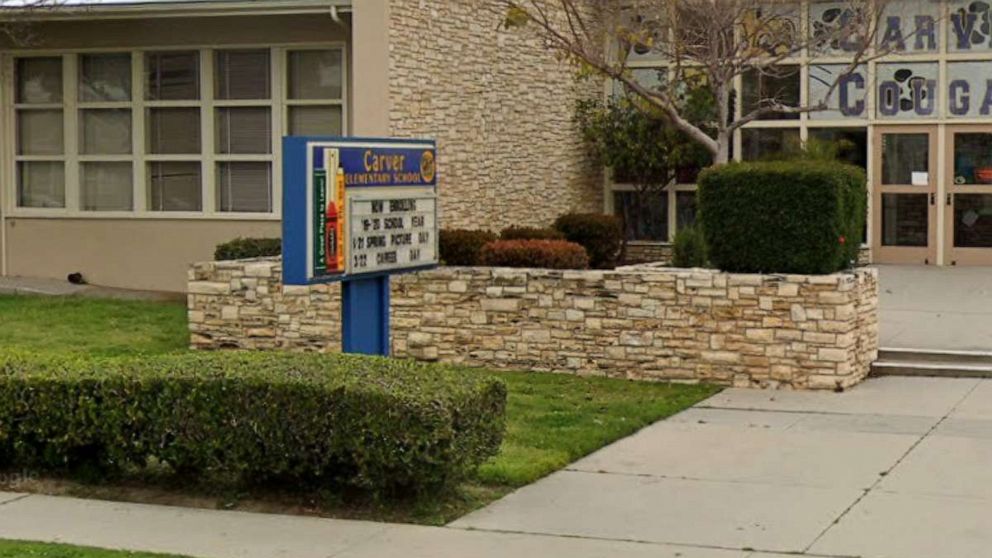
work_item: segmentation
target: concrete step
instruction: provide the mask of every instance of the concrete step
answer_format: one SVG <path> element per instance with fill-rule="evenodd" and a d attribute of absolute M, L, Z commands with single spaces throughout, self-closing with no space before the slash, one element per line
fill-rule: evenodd
<path fill-rule="evenodd" d="M 940 351 L 913 349 L 881 349 L 879 355 L 879 360 L 873 364 L 872 374 L 876 376 L 920 376 L 943 377 L 992 378 L 992 352 L 974 351 Z"/>

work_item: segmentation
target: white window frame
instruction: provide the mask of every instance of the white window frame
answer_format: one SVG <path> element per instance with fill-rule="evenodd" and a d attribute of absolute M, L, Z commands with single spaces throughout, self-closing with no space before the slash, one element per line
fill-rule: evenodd
<path fill-rule="evenodd" d="M 350 135 L 350 52 L 347 43 L 340 41 L 314 43 L 244 44 L 161 46 L 150 45 L 137 48 L 119 48 L 11 50 L 2 54 L 3 79 L 0 90 L 3 142 L 0 179 L 6 218 L 128 219 L 277 221 L 282 219 L 282 137 L 288 133 L 288 107 L 295 105 L 340 106 L 342 111 L 342 135 Z M 80 112 L 77 63 L 81 54 L 130 53 L 132 61 L 132 99 L 130 103 L 86 103 L 81 106 L 94 108 L 104 105 L 129 106 L 132 112 L 132 154 L 128 156 L 80 155 L 79 150 L 79 118 Z M 63 58 L 63 101 L 60 107 L 63 111 L 65 153 L 60 156 L 18 156 L 16 151 L 15 64 L 18 58 L 58 56 Z M 220 100 L 214 98 L 214 57 L 217 50 L 270 50 L 271 98 L 267 100 Z M 271 161 L 272 175 L 272 211 L 267 213 L 218 212 L 217 165 L 218 161 Z M 215 145 L 215 108 L 229 106 L 270 106 L 272 138 L 271 154 L 243 155 L 217 155 Z M 148 163 L 154 161 L 201 161 L 202 212 L 151 211 L 148 207 Z M 199 51 L 200 99 L 196 101 L 149 101 L 145 99 L 145 55 L 150 52 Z M 340 99 L 292 101 L 288 99 L 288 55 L 292 50 L 340 50 L 342 54 L 342 95 Z M 79 167 L 81 160 L 107 161 L 116 160 L 133 162 L 133 211 L 83 211 L 80 207 L 81 189 Z M 146 152 L 146 114 L 148 107 L 199 107 L 201 112 L 201 152 L 197 155 L 153 155 Z M 17 164 L 19 160 L 66 160 L 65 208 L 27 208 L 17 206 Z M 48 105 L 31 105 L 33 109 Z"/>

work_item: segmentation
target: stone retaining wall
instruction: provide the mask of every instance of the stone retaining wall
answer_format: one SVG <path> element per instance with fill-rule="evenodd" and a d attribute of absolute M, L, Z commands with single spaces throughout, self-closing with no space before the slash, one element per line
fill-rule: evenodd
<path fill-rule="evenodd" d="M 735 386 L 810 389 L 842 389 L 865 379 L 878 351 L 878 271 L 868 268 L 827 276 L 766 275 L 735 275 L 706 270 L 678 270 L 650 267 L 632 267 L 610 272 L 448 268 L 393 279 L 392 342 L 395 356 L 496 368 L 547 371 L 651 380 L 706 381 Z M 340 349 L 339 286 L 282 287 L 279 260 L 198 263 L 190 270 L 189 311 L 192 347 L 199 349 L 237 348 L 336 351 Z"/>

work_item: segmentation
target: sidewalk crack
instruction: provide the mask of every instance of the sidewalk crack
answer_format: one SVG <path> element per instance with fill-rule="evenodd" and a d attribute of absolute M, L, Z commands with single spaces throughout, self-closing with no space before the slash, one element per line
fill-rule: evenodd
<path fill-rule="evenodd" d="M 877 489 L 880 485 L 922 442 L 933 434 L 953 413 L 961 403 L 969 397 L 982 384 L 979 379 L 934 425 L 919 437 L 896 461 L 893 465 L 886 470 L 852 503 L 832 522 L 804 549 L 803 554 L 808 553 L 831 529 L 837 525 L 860 503 L 866 499 L 868 495 Z"/>
<path fill-rule="evenodd" d="M 0 507 L 6 506 L 12 504 L 19 502 L 32 496 L 32 494 L 22 494 L 12 499 L 0 502 Z"/>

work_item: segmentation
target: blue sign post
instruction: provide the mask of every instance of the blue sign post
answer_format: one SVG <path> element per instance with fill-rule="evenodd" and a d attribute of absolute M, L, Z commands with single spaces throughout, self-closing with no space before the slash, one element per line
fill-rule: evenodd
<path fill-rule="evenodd" d="M 283 279 L 285 285 L 307 285 L 335 282 L 342 282 L 342 319 L 343 351 L 350 353 L 388 355 L 390 346 L 389 323 L 390 275 L 432 268 L 438 264 L 438 238 L 436 148 L 433 141 L 382 139 L 354 139 L 303 137 L 286 137 L 283 144 Z"/>

